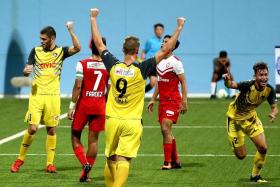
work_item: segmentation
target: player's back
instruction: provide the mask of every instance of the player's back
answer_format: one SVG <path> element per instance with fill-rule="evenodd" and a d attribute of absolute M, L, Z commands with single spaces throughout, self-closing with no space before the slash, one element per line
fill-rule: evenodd
<path fill-rule="evenodd" d="M 106 99 L 105 97 L 106 93 L 106 89 L 109 77 L 109 73 L 107 71 L 103 62 L 101 61 L 94 60 L 90 58 L 80 61 L 83 71 L 83 82 L 80 96 L 79 101 L 83 106 L 84 107 L 88 109 L 87 112 L 92 113 L 99 113 L 99 111 L 104 111 L 105 107 Z"/>
<path fill-rule="evenodd" d="M 171 56 L 166 59 L 164 59 L 157 65 L 158 83 L 159 94 L 160 100 L 167 100 L 165 99 L 172 100 L 176 100 L 181 99 L 181 96 L 179 90 L 179 80 L 178 75 L 184 73 L 184 70 L 181 62 L 178 58 L 174 56 Z"/>

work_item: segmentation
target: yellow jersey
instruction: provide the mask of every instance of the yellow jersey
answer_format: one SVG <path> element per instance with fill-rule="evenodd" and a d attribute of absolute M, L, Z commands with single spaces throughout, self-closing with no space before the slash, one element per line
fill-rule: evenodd
<path fill-rule="evenodd" d="M 56 46 L 53 50 L 49 51 L 45 50 L 40 46 L 33 48 L 30 54 L 28 59 L 28 63 L 29 65 L 33 65 L 33 72 L 32 89 L 31 91 L 32 95 L 40 94 L 43 95 L 56 95 L 60 94 L 60 79 L 62 68 L 63 60 L 68 57 L 70 56 L 68 52 L 68 47 L 58 47 Z"/>
<path fill-rule="evenodd" d="M 117 59 L 107 50 L 104 50 L 101 55 L 103 61 L 106 67 L 110 74 L 111 85 L 107 101 L 106 108 L 106 116 L 122 119 L 141 119 L 142 117 L 143 108 L 144 104 L 145 86 L 147 75 L 151 72 L 155 70 L 156 65 L 155 58 L 151 58 L 142 62 L 140 64 L 136 62 L 129 65 L 127 65 L 123 62 L 121 62 Z"/>
<path fill-rule="evenodd" d="M 238 83 L 238 88 L 236 89 L 240 90 L 240 92 L 237 96 L 233 102 L 231 102 L 228 108 L 227 115 L 229 117 L 236 120 L 245 120 L 250 118 L 256 115 L 256 110 L 255 110 L 262 102 L 266 100 L 268 101 L 270 105 L 274 104 L 277 102 L 276 95 L 275 91 L 272 86 L 268 84 L 265 88 L 264 90 L 260 91 L 255 87 L 255 81 L 253 80 L 254 81 L 249 81 Z"/>

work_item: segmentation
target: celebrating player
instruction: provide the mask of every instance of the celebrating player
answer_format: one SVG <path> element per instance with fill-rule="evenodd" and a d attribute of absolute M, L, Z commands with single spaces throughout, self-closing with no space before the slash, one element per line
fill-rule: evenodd
<path fill-rule="evenodd" d="M 181 163 L 180 163 L 177 151 L 175 138 L 171 132 L 172 124 L 177 122 L 178 117 L 180 112 L 184 114 L 187 110 L 187 85 L 185 79 L 184 71 L 182 63 L 179 59 L 172 54 L 172 51 L 170 51 L 166 58 L 161 61 L 157 64 L 158 84 L 152 97 L 151 100 L 147 106 L 147 110 L 152 113 L 153 107 L 158 94 L 159 94 L 158 120 L 161 126 L 161 130 L 163 137 L 164 163 L 161 170 L 168 170 L 174 168 L 181 168 Z M 163 43 L 167 43 L 171 37 L 170 35 L 165 35 Z M 182 97 L 181 96 L 179 90 L 179 82 L 181 83 Z M 174 50 L 179 46 L 179 41 L 177 41 Z"/>
<path fill-rule="evenodd" d="M 99 9 L 91 9 L 91 15 L 92 37 L 106 67 L 110 75 L 111 82 L 111 86 L 106 107 L 106 124 L 105 128 L 106 144 L 105 153 L 107 160 L 104 172 L 106 185 L 109 186 L 119 187 L 124 186 L 127 181 L 131 159 L 136 157 L 140 144 L 140 140 L 143 128 L 141 123 L 142 113 L 144 103 L 145 81 L 149 72 L 153 71 L 158 63 L 169 54 L 175 46 L 177 40 L 183 28 L 185 19 L 180 17 L 177 21 L 177 27 L 175 32 L 168 42 L 164 44 L 160 51 L 156 53 L 155 57 L 146 60 L 139 64 L 135 62 L 136 60 L 140 44 L 138 38 L 133 36 L 126 37 L 123 44 L 124 59 L 123 63 L 117 59 L 107 50 L 105 45 L 102 43 L 101 36 L 98 29 L 96 18 L 99 12 Z"/>
<path fill-rule="evenodd" d="M 72 129 L 72 144 L 74 152 L 83 167 L 80 178 L 80 182 L 85 182 L 89 181 L 89 173 L 95 161 L 97 154 L 98 140 L 99 132 L 104 130 L 105 122 L 105 117 L 106 91 L 108 81 L 109 75 L 100 56 L 98 51 L 95 46 L 93 40 L 91 42 L 92 57 L 82 60 L 77 63 L 76 72 L 76 78 L 72 94 L 72 99 L 70 103 L 68 114 L 68 118 L 72 120 L 73 118 Z M 80 140 L 83 128 L 87 123 L 89 124 L 88 147 L 86 156 L 85 154 L 84 148 Z M 101 38 L 105 46 L 106 42 L 105 38 Z"/>
<path fill-rule="evenodd" d="M 267 83 L 269 75 L 267 64 L 263 62 L 259 62 L 261 63 L 257 63 L 253 66 L 254 72 L 254 80 L 245 82 L 237 83 L 231 80 L 229 72 L 223 76 L 225 84 L 228 88 L 238 89 L 240 92 L 237 96 L 234 101 L 230 103 L 227 113 L 228 118 L 227 123 L 227 128 L 229 141 L 233 148 L 235 154 L 237 158 L 241 160 L 246 157 L 246 149 L 244 143 L 244 137 L 245 135 L 249 136 L 252 141 L 255 145 L 257 150 L 254 160 L 254 163 L 250 180 L 254 182 L 262 183 L 267 181 L 263 179 L 260 175 L 261 170 L 265 162 L 266 154 L 267 150 L 267 146 L 263 128 L 262 123 L 258 117 L 255 109 L 263 102 L 267 100 L 271 107 L 271 111 L 268 115 L 272 123 L 274 121 L 278 113 L 276 94 L 272 86 Z"/>
<path fill-rule="evenodd" d="M 11 172 L 18 172 L 21 166 L 23 165 L 28 148 L 32 143 L 36 132 L 40 123 L 46 125 L 47 135 L 46 141 L 47 163 L 46 172 L 55 173 L 57 168 L 53 165 L 56 145 L 56 127 L 59 123 L 60 109 L 60 77 L 62 68 L 63 60 L 68 57 L 80 51 L 80 45 L 78 40 L 73 31 L 73 22 L 67 22 L 67 28 L 73 41 L 73 46 L 69 47 L 58 47 L 55 42 L 56 37 L 56 33 L 53 27 L 49 26 L 42 29 L 40 33 L 41 46 L 36 47 L 32 49 L 25 67 L 22 73 L 26 76 L 28 76 L 33 72 L 32 88 L 29 99 L 29 105 L 25 120 L 29 125 L 24 135 L 20 148 L 20 152 L 17 159 L 10 168 Z"/>

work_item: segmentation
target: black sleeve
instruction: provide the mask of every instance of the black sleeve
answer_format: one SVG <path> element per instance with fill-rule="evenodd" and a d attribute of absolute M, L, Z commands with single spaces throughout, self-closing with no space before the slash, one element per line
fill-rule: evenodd
<path fill-rule="evenodd" d="M 246 81 L 238 83 L 236 84 L 239 86 L 236 88 L 242 92 L 247 92 L 254 83 L 256 81 L 250 80 L 252 81 Z"/>
<path fill-rule="evenodd" d="M 34 65 L 35 63 L 35 48 L 33 48 L 30 53 L 28 59 L 27 64 L 30 65 Z"/>
<path fill-rule="evenodd" d="M 62 46 L 63 54 L 63 59 L 65 59 L 71 56 L 69 53 L 69 47 L 64 46 L 63 48 Z"/>
<path fill-rule="evenodd" d="M 271 89 L 269 96 L 267 98 L 268 103 L 271 105 L 278 103 L 277 102 L 276 94 L 275 90 L 272 86 L 268 84 L 267 86 Z"/>
<path fill-rule="evenodd" d="M 141 72 L 142 75 L 144 79 L 146 79 L 148 75 L 152 73 L 154 71 L 156 71 L 156 62 L 155 57 L 151 57 L 153 58 L 150 58 L 146 60 L 139 64 L 139 65 Z"/>
<path fill-rule="evenodd" d="M 109 72 L 115 63 L 119 62 L 119 60 L 112 54 L 107 50 L 105 50 L 101 53 L 101 57 L 103 61 L 108 72 Z"/>

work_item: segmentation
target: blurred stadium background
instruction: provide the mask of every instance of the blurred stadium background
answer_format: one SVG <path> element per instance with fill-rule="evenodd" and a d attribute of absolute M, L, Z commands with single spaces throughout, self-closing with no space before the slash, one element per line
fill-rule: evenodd
<path fill-rule="evenodd" d="M 279 24 L 280 16 L 279 12 L 280 0 L 237 0 L 233 1 L 227 0 L 152 0 L 133 1 L 125 0 L 85 0 L 81 1 L 73 0 L 23 0 L 0 0 L 0 7 L 0 81 L 0 95 L 18 93 L 18 89 L 12 87 L 10 83 L 11 77 L 20 76 L 29 53 L 34 46 L 39 45 L 39 32 L 44 26 L 51 25 L 57 30 L 57 45 L 71 45 L 71 40 L 65 26 L 66 20 L 73 20 L 75 24 L 75 31 L 82 45 L 82 52 L 66 60 L 63 69 L 61 83 L 61 93 L 67 95 L 71 93 L 75 75 L 75 66 L 77 61 L 86 57 L 90 54 L 88 46 L 90 36 L 89 17 L 89 8 L 94 7 L 100 8 L 101 13 L 98 19 L 101 31 L 108 40 L 108 47 L 117 57 L 122 58 L 121 48 L 124 37 L 128 35 L 135 35 L 140 38 L 142 48 L 145 41 L 153 35 L 153 24 L 159 22 L 165 25 L 165 34 L 173 33 L 176 23 L 175 19 L 179 16 L 186 16 L 188 21 L 180 38 L 181 45 L 175 54 L 183 61 L 187 78 L 189 93 L 199 93 L 206 94 L 210 92 L 210 82 L 212 70 L 212 59 L 217 56 L 220 50 L 227 50 L 232 63 L 232 72 L 237 81 L 252 79 L 252 66 L 256 61 L 263 60 L 267 62 L 271 70 L 270 83 L 275 86 L 275 67 L 274 46 L 280 43 L 280 28 Z M 30 89 L 24 88 L 21 93 L 26 95 Z"/>

